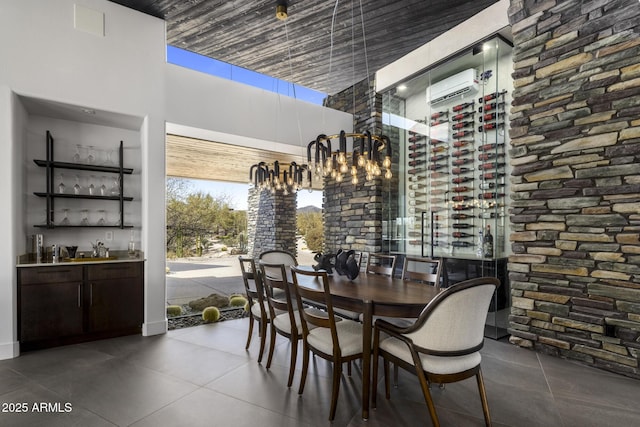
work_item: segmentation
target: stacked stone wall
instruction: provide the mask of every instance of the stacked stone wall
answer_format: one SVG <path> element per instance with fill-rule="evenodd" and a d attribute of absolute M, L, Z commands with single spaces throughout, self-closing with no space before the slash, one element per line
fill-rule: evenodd
<path fill-rule="evenodd" d="M 256 259 L 263 251 L 276 249 L 285 250 L 295 255 L 297 254 L 296 235 L 296 220 L 297 198 L 296 193 L 285 195 L 280 191 L 273 193 L 250 188 L 248 199 L 248 253 Z"/>
<path fill-rule="evenodd" d="M 639 378 L 640 333 L 640 5 L 637 0 L 562 1 L 558 0 L 512 0 L 509 12 L 514 40 L 514 86 L 511 120 L 511 241 L 513 254 L 509 260 L 509 274 L 512 291 L 512 309 L 510 319 L 511 342 L 524 347 L 535 347 L 538 351 L 579 360 L 598 367 Z"/>

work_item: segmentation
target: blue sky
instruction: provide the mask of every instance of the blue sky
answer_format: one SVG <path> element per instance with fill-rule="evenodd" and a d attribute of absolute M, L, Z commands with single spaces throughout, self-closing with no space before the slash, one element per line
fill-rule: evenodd
<path fill-rule="evenodd" d="M 217 196 L 228 196 L 231 200 L 231 208 L 238 210 L 247 210 L 247 199 L 249 184 L 234 183 L 199 180 L 187 180 L 191 185 L 191 189 L 195 192 L 201 192 L 210 195 L 215 198 Z M 297 206 L 299 208 L 311 205 L 322 208 L 322 191 L 316 191 L 310 192 L 307 190 L 303 190 L 297 193 Z"/>

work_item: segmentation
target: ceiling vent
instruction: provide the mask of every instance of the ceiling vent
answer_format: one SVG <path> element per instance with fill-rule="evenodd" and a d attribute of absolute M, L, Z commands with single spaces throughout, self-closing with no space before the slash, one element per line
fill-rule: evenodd
<path fill-rule="evenodd" d="M 433 84 L 426 89 L 426 95 L 427 103 L 433 105 L 456 98 L 456 97 L 466 95 L 474 96 L 478 91 L 478 82 L 476 78 L 476 73 L 475 69 L 471 68 L 440 81 Z"/>

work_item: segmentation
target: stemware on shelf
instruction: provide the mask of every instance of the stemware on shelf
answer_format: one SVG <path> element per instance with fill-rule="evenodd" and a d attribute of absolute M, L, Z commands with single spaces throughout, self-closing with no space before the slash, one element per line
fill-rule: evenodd
<path fill-rule="evenodd" d="M 82 217 L 80 224 L 84 226 L 88 226 L 90 225 L 89 222 L 88 213 L 89 213 L 88 209 L 84 209 L 81 211 Z"/>
<path fill-rule="evenodd" d="M 90 195 L 97 195 L 98 191 L 97 187 L 94 184 L 96 177 L 93 175 L 91 175 L 89 179 L 89 181 L 88 190 Z"/>
<path fill-rule="evenodd" d="M 89 146 L 88 149 L 87 163 L 92 164 L 96 163 L 96 154 L 95 147 L 93 146 Z"/>
<path fill-rule="evenodd" d="M 120 188 L 119 177 L 114 177 L 112 186 L 110 190 L 110 194 L 113 196 L 118 196 L 120 193 Z"/>
<path fill-rule="evenodd" d="M 96 225 L 103 226 L 106 224 L 106 213 L 104 209 L 97 210 L 99 218 Z"/>
<path fill-rule="evenodd" d="M 69 209 L 63 209 L 63 217 L 59 224 L 61 226 L 67 226 L 71 225 L 70 221 L 68 217 Z"/>
<path fill-rule="evenodd" d="M 82 191 L 82 187 L 80 184 L 80 179 L 79 175 L 75 175 L 75 183 L 73 187 L 74 192 L 75 193 L 73 194 L 80 195 Z"/>
<path fill-rule="evenodd" d="M 107 180 L 106 176 L 101 176 L 101 184 L 99 188 L 99 192 L 101 196 L 106 196 L 108 191 L 106 185 L 106 180 Z"/>
<path fill-rule="evenodd" d="M 82 147 L 80 144 L 76 144 L 76 149 L 74 154 L 72 158 L 72 161 L 75 163 L 80 163 L 82 159 L 81 152 Z"/>
<path fill-rule="evenodd" d="M 59 175 L 59 182 L 57 190 L 59 194 L 64 194 L 66 190 L 66 187 L 64 183 L 64 176 L 61 172 Z"/>

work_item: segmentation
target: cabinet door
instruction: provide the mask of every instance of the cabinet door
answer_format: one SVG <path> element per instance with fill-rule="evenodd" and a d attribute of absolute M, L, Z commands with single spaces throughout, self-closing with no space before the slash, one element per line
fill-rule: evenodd
<path fill-rule="evenodd" d="M 83 334 L 83 271 L 81 266 L 48 266 L 46 267 L 36 267 L 22 268 L 18 270 L 19 290 L 19 338 L 22 343 L 54 339 Z"/>
<path fill-rule="evenodd" d="M 91 265 L 88 268 L 89 332 L 97 332 L 136 331 L 140 329 L 143 321 L 143 282 L 142 263 L 125 263 L 119 264 Z"/>

